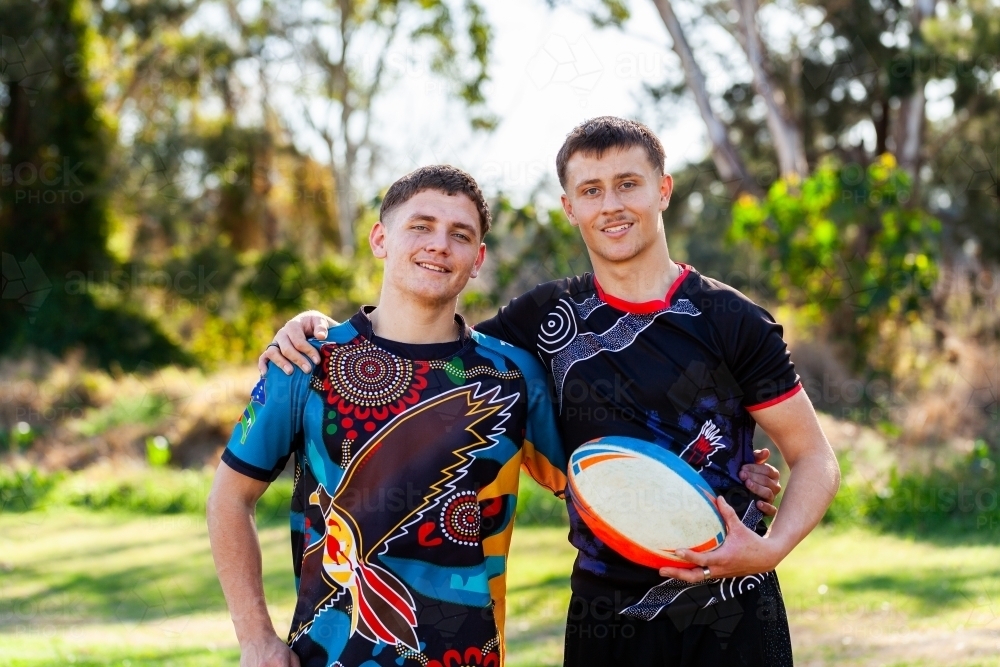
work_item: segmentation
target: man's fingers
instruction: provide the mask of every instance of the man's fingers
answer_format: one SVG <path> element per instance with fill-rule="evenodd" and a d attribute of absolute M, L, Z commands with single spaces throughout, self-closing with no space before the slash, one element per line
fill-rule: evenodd
<path fill-rule="evenodd" d="M 776 495 L 775 490 L 768 486 L 757 481 L 752 477 L 744 483 L 746 487 L 751 493 L 768 502 L 772 502 Z"/>
<path fill-rule="evenodd" d="M 286 329 L 287 337 L 292 349 L 292 354 L 287 353 L 282 345 L 282 352 L 289 360 L 296 364 L 305 372 L 310 372 L 312 366 L 303 354 L 307 355 L 314 363 L 318 363 L 319 359 L 318 354 L 313 347 L 308 341 L 302 328 L 289 325 L 286 325 Z M 281 342 L 279 339 L 279 346 Z"/>
<path fill-rule="evenodd" d="M 314 337 L 319 340 L 326 340 L 328 333 L 328 327 L 325 322 L 320 322 L 322 323 L 317 324 L 314 331 Z M 317 352 L 315 360 L 317 364 L 319 361 L 319 356 Z"/>
<path fill-rule="evenodd" d="M 287 375 L 291 374 L 294 369 L 282 355 L 278 347 L 269 346 L 262 355 L 262 357 L 278 367 Z M 266 371 L 266 364 L 265 366 L 265 373 Z"/>
<path fill-rule="evenodd" d="M 257 364 L 258 369 L 261 375 L 263 375 L 266 373 L 268 364 L 268 358 L 265 350 L 265 353 L 263 353 L 258 357 Z"/>
<path fill-rule="evenodd" d="M 746 473 L 749 475 L 756 475 L 773 479 L 780 479 L 780 473 L 777 468 L 774 467 L 769 464 L 747 464 L 741 467 L 741 472 Z"/>
<path fill-rule="evenodd" d="M 772 517 L 776 515 L 778 509 L 772 504 L 763 500 L 759 500 L 755 503 L 757 507 L 764 515 Z"/>
<path fill-rule="evenodd" d="M 278 363 L 282 366 L 286 373 L 291 373 L 291 367 L 289 362 L 296 365 L 305 372 L 310 372 L 311 368 L 310 361 L 298 351 L 288 335 L 283 336 L 279 335 L 276 339 L 283 359 Z"/>
<path fill-rule="evenodd" d="M 300 661 L 296 653 L 289 648 L 290 658 L 289 663 L 291 667 L 300 667 Z"/>
<path fill-rule="evenodd" d="M 771 453 L 769 449 L 765 448 L 765 449 L 754 450 L 754 455 L 755 463 L 762 464 L 766 462 L 770 456 Z"/>
<path fill-rule="evenodd" d="M 722 496 L 717 496 L 717 506 L 727 527 L 727 532 L 732 533 L 738 527 L 744 527 L 740 519 L 737 515 L 735 511 Z M 699 562 L 695 558 L 684 555 L 685 559 L 694 562 Z M 690 552 L 691 554 L 700 555 L 695 552 Z"/>
<path fill-rule="evenodd" d="M 661 577 L 669 577 L 685 581 L 691 583 L 701 583 L 705 578 L 703 573 L 700 567 L 689 569 L 665 567 L 658 570 Z"/>

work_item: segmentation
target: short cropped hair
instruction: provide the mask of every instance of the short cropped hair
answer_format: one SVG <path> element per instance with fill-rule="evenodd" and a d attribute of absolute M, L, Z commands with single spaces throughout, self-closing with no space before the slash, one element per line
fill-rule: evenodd
<path fill-rule="evenodd" d="M 557 173 L 561 186 L 566 190 L 566 170 L 569 159 L 576 153 L 592 154 L 599 158 L 612 149 L 627 149 L 638 145 L 644 149 L 651 165 L 663 172 L 665 168 L 665 152 L 661 143 L 654 133 L 645 125 L 636 121 L 612 116 L 601 116 L 584 121 L 569 133 L 556 158 Z"/>
<path fill-rule="evenodd" d="M 467 173 L 450 165 L 432 165 L 419 168 L 395 181 L 388 190 L 381 204 L 380 219 L 385 222 L 386 216 L 420 192 L 428 190 L 435 190 L 450 195 L 460 194 L 469 198 L 478 210 L 482 239 L 487 234 L 491 226 L 491 212 L 475 179 Z"/>

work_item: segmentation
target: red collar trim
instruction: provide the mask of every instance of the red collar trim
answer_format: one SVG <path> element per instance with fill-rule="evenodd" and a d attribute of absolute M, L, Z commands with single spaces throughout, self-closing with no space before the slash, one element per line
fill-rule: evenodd
<path fill-rule="evenodd" d="M 680 274 L 670 287 L 663 300 L 656 300 L 639 303 L 627 301 L 606 293 L 601 287 L 595 274 L 594 282 L 600 299 L 612 307 L 625 312 L 639 315 L 652 313 L 669 308 L 672 298 L 691 270 L 689 266 L 681 263 L 677 263 L 682 269 Z"/>

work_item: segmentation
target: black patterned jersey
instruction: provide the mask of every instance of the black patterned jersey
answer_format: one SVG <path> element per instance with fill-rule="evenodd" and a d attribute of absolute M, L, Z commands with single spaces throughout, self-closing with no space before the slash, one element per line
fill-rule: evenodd
<path fill-rule="evenodd" d="M 297 369 L 290 377 L 272 367 L 259 382 L 222 458 L 239 473 L 264 481 L 274 480 L 291 454 L 295 454 L 295 478 L 291 501 L 292 552 L 298 596 L 288 640 L 304 667 L 442 667 L 448 665 L 502 666 L 506 568 L 521 466 L 556 494 L 565 487 L 565 462 L 541 365 L 528 353 L 459 324 L 463 333 L 458 344 L 407 346 L 375 337 L 364 309 L 348 321 L 330 329 L 327 343 L 314 342 L 322 359 L 310 375 Z"/>
<path fill-rule="evenodd" d="M 778 324 L 763 308 L 732 288 L 682 265 L 682 272 L 662 301 L 630 303 L 605 294 L 592 273 L 543 284 L 508 303 L 495 317 L 476 326 L 477 330 L 535 352 L 549 371 L 567 458 L 579 445 L 603 436 L 627 436 L 658 444 L 689 462 L 717 493 L 725 497 L 747 525 L 763 534 L 765 527 L 755 501 L 738 476 L 742 465 L 753 462 L 754 411 L 794 396 L 801 388 Z M 572 578 L 574 592 L 583 595 L 613 595 L 619 612 L 647 619 L 681 598 L 694 605 L 703 605 L 714 597 L 721 600 L 760 583 L 760 576 L 710 582 L 696 587 L 660 576 L 657 570 L 631 563 L 602 543 L 584 523 L 569 497 L 570 541 L 579 550 Z"/>

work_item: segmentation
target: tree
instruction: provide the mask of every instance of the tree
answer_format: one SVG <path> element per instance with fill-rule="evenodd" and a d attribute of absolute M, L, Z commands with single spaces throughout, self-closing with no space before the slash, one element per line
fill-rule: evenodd
<path fill-rule="evenodd" d="M 324 143 L 329 167 L 336 183 L 340 243 L 345 253 L 354 251 L 354 229 L 364 195 L 375 195 L 361 186 L 361 175 L 370 174 L 378 161 L 379 148 L 371 134 L 376 101 L 392 83 L 406 54 L 393 53 L 404 35 L 410 48 L 427 48 L 431 71 L 457 85 L 456 95 L 475 112 L 480 112 L 484 102 L 482 87 L 486 80 L 491 33 L 477 0 L 465 0 L 466 30 L 461 41 L 451 5 L 445 0 L 370 0 L 361 2 L 333 0 L 317 3 L 301 1 L 264 4 L 261 16 L 268 28 L 269 53 L 275 54 L 267 69 L 277 73 L 269 85 L 270 91 L 291 87 L 290 103 L 280 105 L 279 114 L 288 127 L 304 124 Z M 494 122 L 480 113 L 472 118 L 472 127 L 487 128 Z M 279 70 L 290 65 L 295 81 L 283 81 Z"/>

